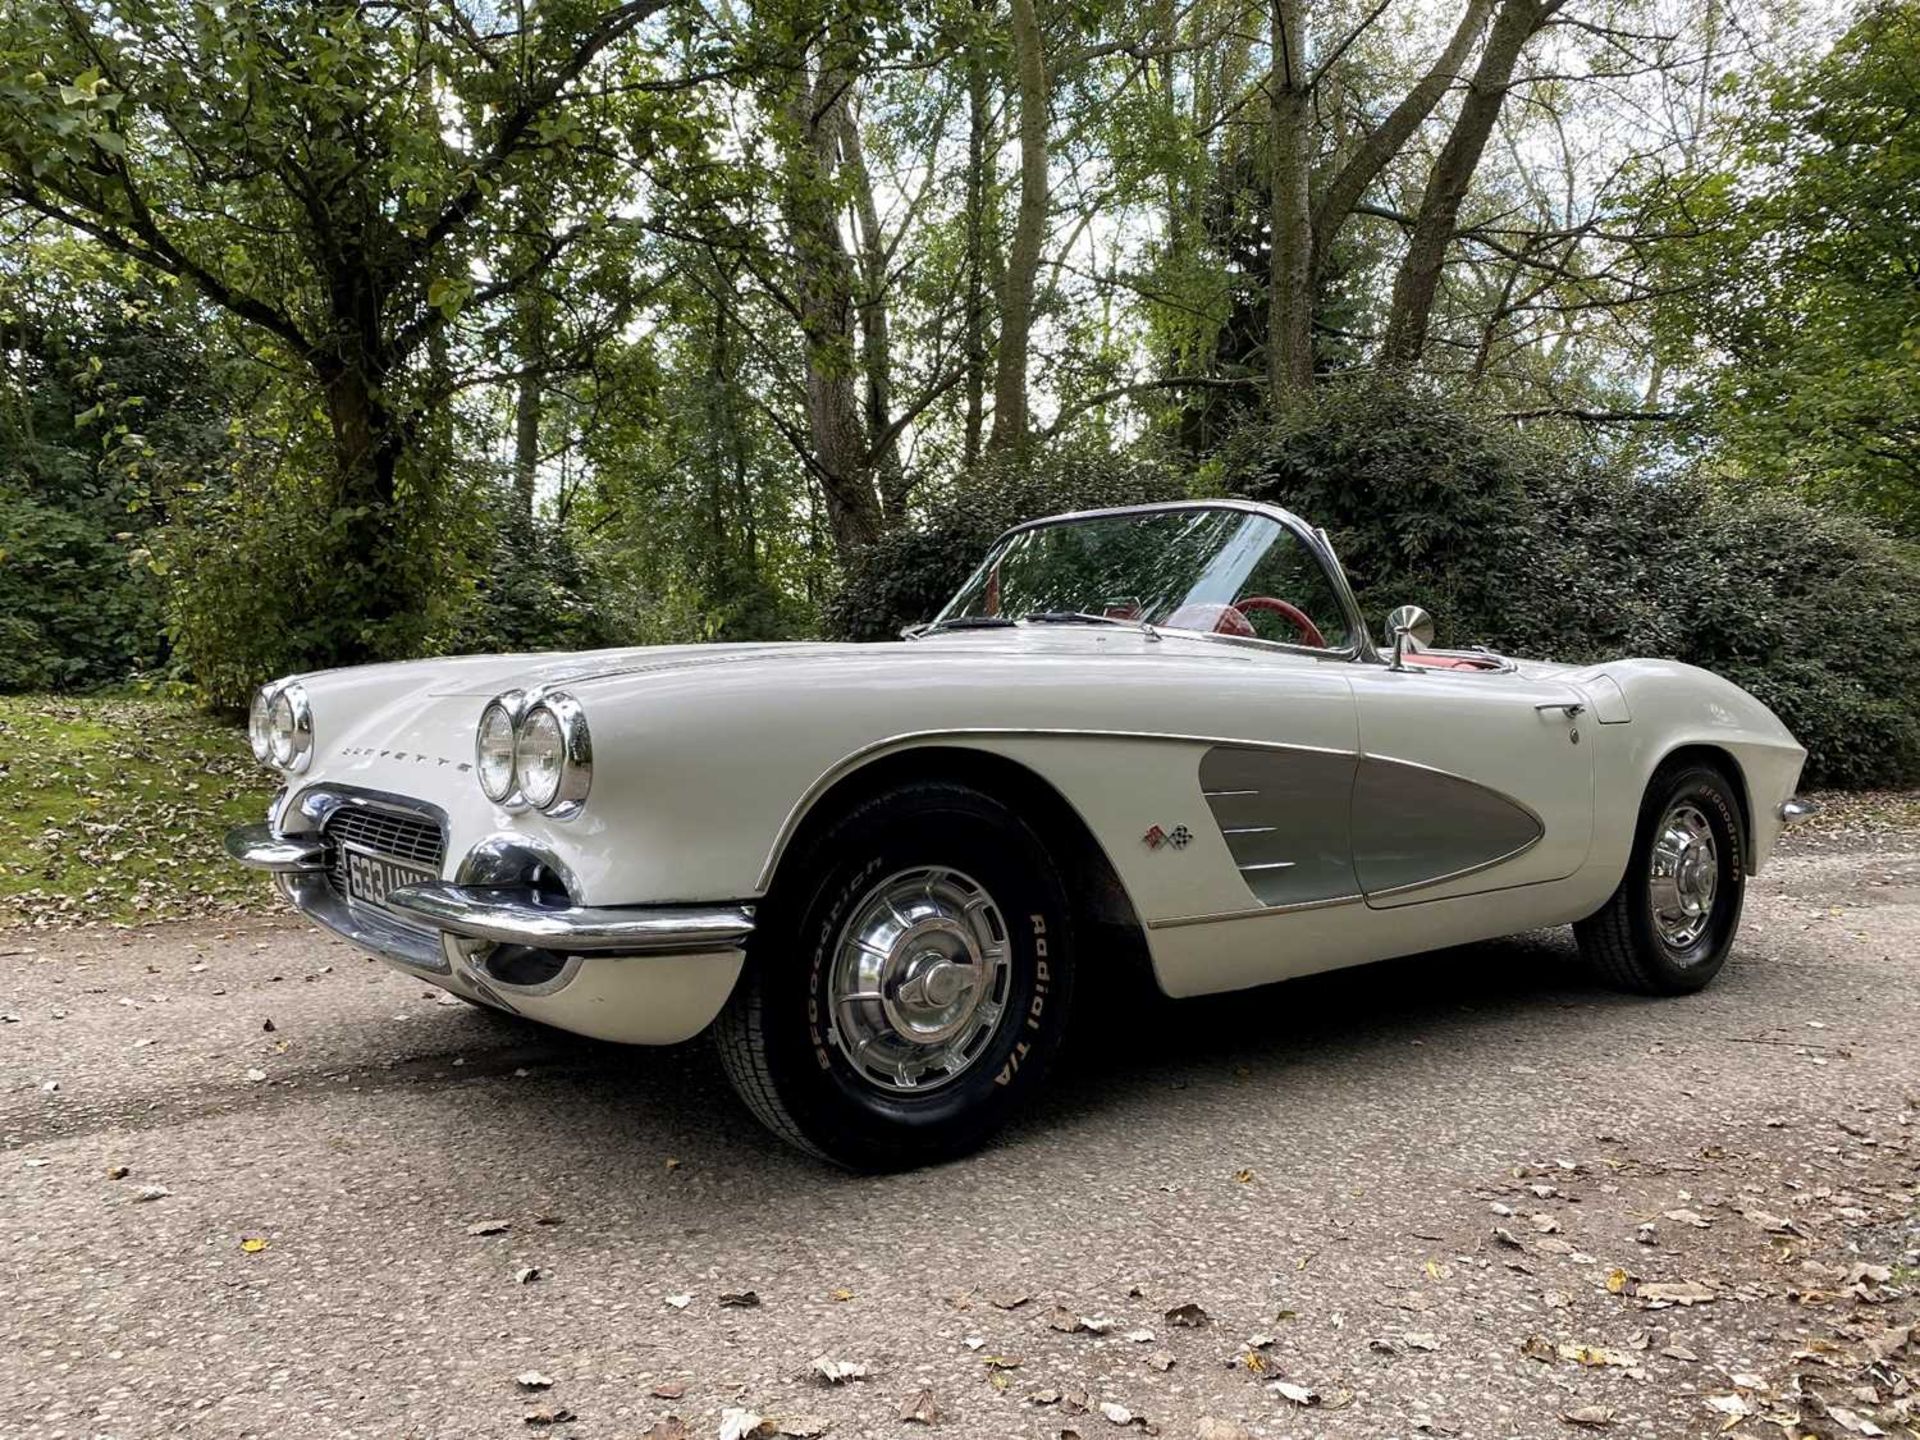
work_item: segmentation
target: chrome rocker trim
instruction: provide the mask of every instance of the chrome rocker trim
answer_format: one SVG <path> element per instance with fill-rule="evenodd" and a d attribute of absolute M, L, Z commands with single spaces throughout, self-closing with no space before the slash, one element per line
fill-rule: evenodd
<path fill-rule="evenodd" d="M 561 954 L 676 955 L 711 953 L 737 949 L 754 930 L 752 910 L 740 905 L 636 907 L 590 907 L 544 903 L 533 890 L 469 886 L 437 882 L 395 889 L 386 898 L 392 908 L 438 930 L 476 940 L 548 950 Z"/>
<path fill-rule="evenodd" d="M 322 871 L 325 864 L 325 845 L 317 835 L 278 835 L 269 824 L 259 823 L 233 828 L 225 836 L 225 847 L 230 857 L 247 867 L 275 874 L 292 874 Z"/>

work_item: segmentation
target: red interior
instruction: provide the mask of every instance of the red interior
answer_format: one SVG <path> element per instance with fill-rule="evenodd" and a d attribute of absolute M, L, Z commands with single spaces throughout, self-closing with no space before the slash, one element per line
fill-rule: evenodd
<path fill-rule="evenodd" d="M 1419 652 L 1408 649 L 1402 653 L 1401 664 L 1411 668 L 1487 671 L 1499 669 L 1499 663 L 1486 657 Z"/>

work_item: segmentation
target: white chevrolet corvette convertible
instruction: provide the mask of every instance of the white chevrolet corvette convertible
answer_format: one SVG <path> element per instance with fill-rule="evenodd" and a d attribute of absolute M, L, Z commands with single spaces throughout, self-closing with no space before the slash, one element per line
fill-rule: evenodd
<path fill-rule="evenodd" d="M 1222 499 L 1067 515 L 1022 525 L 1001 538 L 939 616 L 895 643 L 726 645 L 439 659 L 303 675 L 264 687 L 251 717 L 254 750 L 286 780 L 265 821 L 228 836 L 233 858 L 271 873 L 294 906 L 405 972 L 470 1001 L 606 1040 L 667 1045 L 710 1029 L 733 1085 L 773 1132 L 819 1156 L 870 1170 L 937 1161 L 980 1143 L 1034 1092 L 1070 1023 L 1076 994 L 1114 986 L 1139 957 L 1168 997 L 1220 992 L 1528 929 L 1568 924 L 1605 980 L 1649 994 L 1697 991 L 1728 957 L 1745 885 L 1804 806 L 1793 798 L 1805 752 L 1768 708 L 1728 681 L 1670 660 L 1631 659 L 1580 668 L 1432 647 L 1432 621 L 1413 606 L 1395 610 L 1376 646 L 1325 534 L 1278 508 Z"/>

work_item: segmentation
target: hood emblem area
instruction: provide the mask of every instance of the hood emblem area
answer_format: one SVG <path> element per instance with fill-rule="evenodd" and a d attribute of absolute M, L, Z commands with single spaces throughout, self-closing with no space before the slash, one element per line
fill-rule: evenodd
<path fill-rule="evenodd" d="M 374 758 L 389 759 L 421 765 L 432 764 L 435 768 L 452 767 L 461 772 L 471 771 L 471 762 L 455 760 L 449 757 L 428 755 L 423 753 L 391 749 L 378 749 L 368 746 L 350 746 L 341 748 L 337 753 L 344 758 Z"/>

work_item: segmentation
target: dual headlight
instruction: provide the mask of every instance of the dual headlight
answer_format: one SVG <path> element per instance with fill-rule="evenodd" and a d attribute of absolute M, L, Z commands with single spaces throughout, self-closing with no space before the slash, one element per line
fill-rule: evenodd
<path fill-rule="evenodd" d="M 254 696 L 249 713 L 249 741 L 255 757 L 263 764 L 291 773 L 300 773 L 310 765 L 313 751 L 313 727 L 311 709 L 304 689 L 296 680 L 280 680 L 261 687 Z"/>
<path fill-rule="evenodd" d="M 478 722 L 475 743 L 475 771 L 484 794 L 493 802 L 503 804 L 517 799 L 558 819 L 578 813 L 590 789 L 592 764 L 591 740 L 584 713 L 578 702 L 564 692 L 535 692 L 509 691 L 488 703 Z"/>

